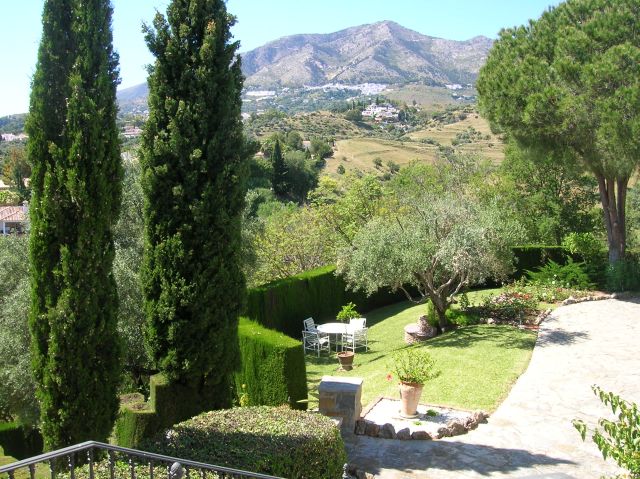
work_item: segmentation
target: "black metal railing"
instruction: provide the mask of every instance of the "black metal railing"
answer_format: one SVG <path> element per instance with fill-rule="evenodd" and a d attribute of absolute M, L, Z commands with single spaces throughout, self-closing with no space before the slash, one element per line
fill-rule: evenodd
<path fill-rule="evenodd" d="M 283 479 L 273 476 L 240 470 L 156 454 L 92 441 L 83 443 L 23 460 L 0 467 L 0 479 L 43 479 L 42 464 L 46 469 L 46 477 L 50 479 L 181 479 L 254 479 Z"/>

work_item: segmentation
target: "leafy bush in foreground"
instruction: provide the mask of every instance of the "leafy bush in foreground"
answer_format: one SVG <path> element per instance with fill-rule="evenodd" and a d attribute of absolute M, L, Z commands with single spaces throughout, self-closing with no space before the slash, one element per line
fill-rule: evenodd
<path fill-rule="evenodd" d="M 593 431 L 592 439 L 602 454 L 605 460 L 610 457 L 621 467 L 627 470 L 630 478 L 640 478 L 640 411 L 637 404 L 626 401 L 613 393 L 603 391 L 598 385 L 591 388 L 605 406 L 609 406 L 612 412 L 617 416 L 617 420 L 599 419 L 598 424 L 602 429 Z M 580 434 L 584 442 L 588 427 L 582 420 L 574 420 L 573 424 Z"/>
<path fill-rule="evenodd" d="M 286 407 L 257 406 L 213 411 L 205 413 L 178 424 L 153 440 L 141 445 L 141 449 L 161 454 L 213 464 L 290 478 L 313 479 L 340 477 L 346 457 L 343 441 L 338 430 L 330 419 L 324 416 L 290 409 Z"/>

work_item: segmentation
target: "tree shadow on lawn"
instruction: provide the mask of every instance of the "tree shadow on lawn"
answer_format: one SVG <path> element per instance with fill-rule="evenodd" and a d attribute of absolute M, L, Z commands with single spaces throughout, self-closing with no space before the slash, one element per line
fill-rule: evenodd
<path fill-rule="evenodd" d="M 397 470 L 415 474 L 415 471 L 428 471 L 435 474 L 437 470 L 448 471 L 472 471 L 484 476 L 496 472 L 504 473 L 529 468 L 536 468 L 540 466 L 573 465 L 575 462 L 542 454 L 537 454 L 521 449 L 501 448 L 487 445 L 469 444 L 459 441 L 440 440 L 436 441 L 404 441 L 373 438 L 362 436 L 349 436 L 345 441 L 349 462 L 368 473 L 379 474 L 384 470 Z M 428 476 L 418 475 L 417 477 L 432 477 Z"/>
<path fill-rule="evenodd" d="M 371 327 L 377 324 L 401 313 L 408 309 L 416 307 L 423 307 L 426 311 L 426 304 L 418 305 L 409 301 L 401 301 L 403 302 L 396 303 L 378 308 L 363 314 L 363 316 L 367 318 L 367 327 Z M 417 321 L 420 315 L 419 313 L 416 313 L 414 321 Z"/>
<path fill-rule="evenodd" d="M 501 348 L 516 349 L 524 349 L 529 350 L 533 349 L 536 339 L 535 333 L 523 334 L 518 330 L 511 326 L 503 326 L 500 325 L 488 327 L 470 326 L 460 328 L 428 340 L 424 344 L 433 348 L 445 347 L 462 348 L 466 348 L 478 342 L 492 343 Z"/>

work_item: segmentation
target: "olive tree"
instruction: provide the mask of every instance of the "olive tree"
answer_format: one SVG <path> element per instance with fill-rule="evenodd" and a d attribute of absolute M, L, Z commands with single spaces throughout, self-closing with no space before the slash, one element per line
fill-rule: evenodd
<path fill-rule="evenodd" d="M 640 32 L 637 27 L 640 20 L 637 0 L 569 0 L 544 13 L 541 18 L 524 26 L 503 30 L 494 44 L 477 82 L 481 109 L 491 122 L 525 147 L 545 148 L 568 156 L 596 177 L 598 184 L 609 248 L 609 260 L 612 264 L 624 258 L 626 245 L 625 222 L 626 195 L 629 181 L 640 163 Z"/>
<path fill-rule="evenodd" d="M 480 201 L 467 186 L 441 177 L 438 188 L 421 188 L 418 183 L 408 181 L 393 195 L 383 215 L 376 216 L 357 232 L 350 246 L 340 251 L 337 270 L 354 289 L 361 289 L 370 294 L 383 287 L 403 291 L 409 300 L 419 303 L 431 300 L 437 313 L 440 332 L 447 327 L 446 312 L 453 302 L 456 294 L 469 286 L 481 283 L 490 278 L 501 279 L 511 272 L 513 255 L 511 247 L 519 237 L 520 228 L 499 210 L 496 201 Z"/>

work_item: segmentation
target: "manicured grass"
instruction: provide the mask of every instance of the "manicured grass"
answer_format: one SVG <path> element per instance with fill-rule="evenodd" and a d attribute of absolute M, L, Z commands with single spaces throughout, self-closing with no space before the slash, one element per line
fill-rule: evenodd
<path fill-rule="evenodd" d="M 36 464 L 35 479 L 46 479 L 50 478 L 50 471 L 46 464 Z M 0 448 L 0 466 L 4 466 L 19 461 L 15 457 L 9 456 L 4 455 L 4 451 L 1 445 Z M 15 479 L 30 479 L 30 474 L 28 468 L 22 468 L 14 472 Z M 4 477 L 8 477 L 5 474 Z"/>
<path fill-rule="evenodd" d="M 512 385 L 528 365 L 536 338 L 536 333 L 507 326 L 474 325 L 461 328 L 428 341 L 421 346 L 427 349 L 434 358 L 441 373 L 439 377 L 424 386 L 421 402 L 467 409 L 482 409 L 490 412 L 496 409 L 508 393 Z M 367 313 L 369 351 L 360 350 L 355 354 L 354 369 L 348 372 L 338 371 L 338 362 L 333 352 L 330 357 L 325 354 L 319 358 L 307 353 L 306 361 L 310 398 L 317 398 L 317 385 L 323 375 L 360 377 L 364 379 L 362 402 L 365 406 L 379 396 L 398 397 L 397 377 L 388 382 L 386 375 L 391 372 L 390 355 L 393 351 L 407 347 L 404 341 L 404 326 L 417 321 L 425 307 L 403 302 Z M 470 294 L 470 300 L 475 301 L 494 290 L 486 290 Z"/>

